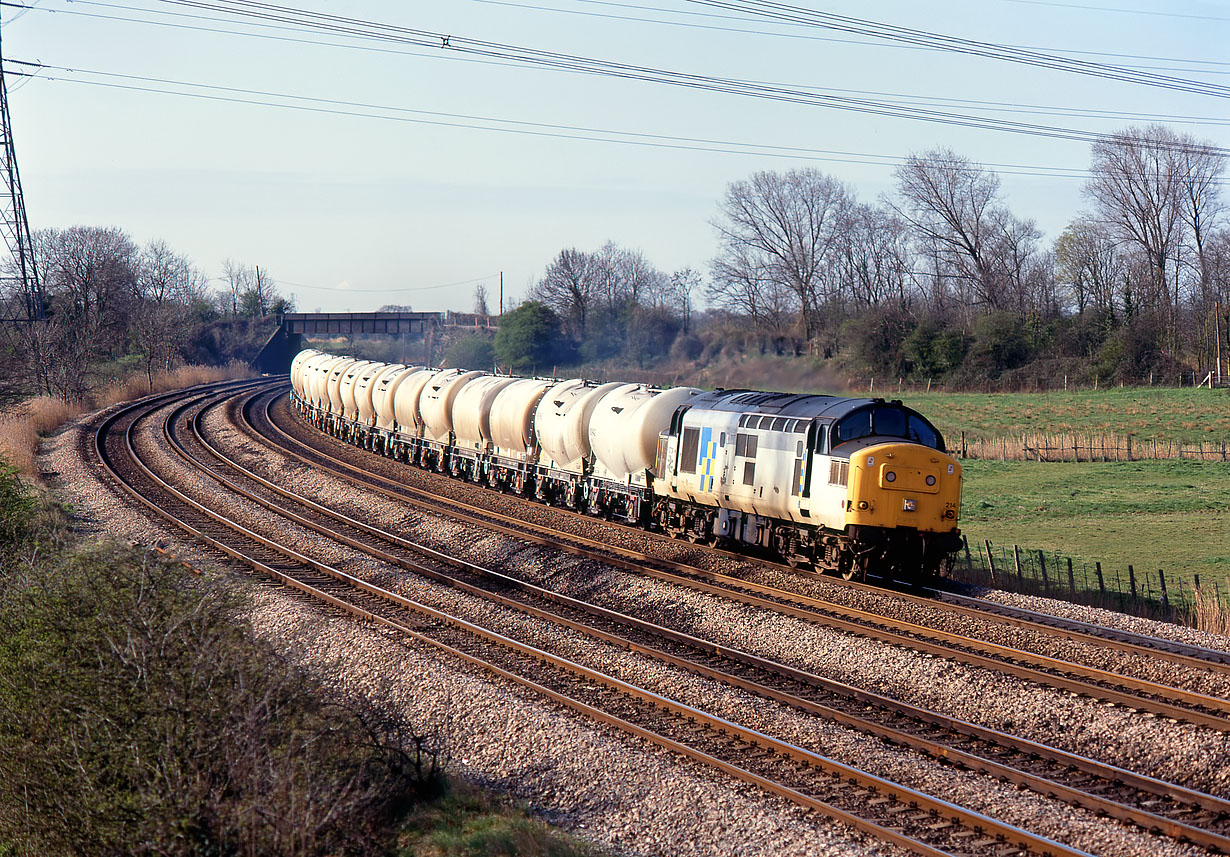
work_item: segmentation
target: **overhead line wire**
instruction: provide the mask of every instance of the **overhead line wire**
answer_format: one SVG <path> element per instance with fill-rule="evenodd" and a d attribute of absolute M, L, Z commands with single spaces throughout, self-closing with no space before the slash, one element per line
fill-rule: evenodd
<path fill-rule="evenodd" d="M 273 4 L 235 0 L 208 3 L 203 0 L 159 0 L 164 3 L 226 12 L 247 17 L 318 27 L 327 31 L 399 41 L 420 46 L 433 45 L 441 49 L 583 74 L 606 76 L 785 102 L 850 110 L 857 112 L 988 130 L 997 130 L 1090 143 L 1105 139 L 1103 134 L 1058 126 L 980 117 L 948 111 L 891 104 L 870 99 L 812 93 L 782 85 L 761 84 L 735 79 L 709 76 L 571 55 L 558 52 L 513 46 L 461 36 L 294 9 Z"/>

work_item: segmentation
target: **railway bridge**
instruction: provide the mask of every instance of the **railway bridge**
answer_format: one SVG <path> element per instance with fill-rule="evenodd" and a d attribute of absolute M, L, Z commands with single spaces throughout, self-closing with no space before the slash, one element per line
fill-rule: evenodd
<path fill-rule="evenodd" d="M 428 352 L 436 330 L 442 328 L 498 328 L 499 317 L 472 313 L 444 312 L 397 312 L 316 313 L 286 313 L 278 316 L 279 324 L 252 362 L 253 367 L 264 373 L 277 374 L 288 372 L 294 355 L 302 349 L 305 337 L 373 335 L 407 335 L 423 337 L 428 341 Z"/>

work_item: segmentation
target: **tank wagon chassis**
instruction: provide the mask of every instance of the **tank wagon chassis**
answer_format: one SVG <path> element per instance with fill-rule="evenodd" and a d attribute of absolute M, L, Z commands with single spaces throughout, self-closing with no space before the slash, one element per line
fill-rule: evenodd
<path fill-rule="evenodd" d="M 871 572 L 916 581 L 934 576 L 959 545 L 960 464 L 945 454 L 941 436 L 925 418 L 897 402 L 812 395 L 682 388 L 660 389 L 634 384 L 513 378 L 459 370 L 433 370 L 345 358 L 308 350 L 296 357 L 291 372 L 292 404 L 317 428 L 354 445 L 418 467 L 550 505 L 667 534 L 694 543 L 765 552 L 795 566 L 810 566 L 850 578 Z"/>

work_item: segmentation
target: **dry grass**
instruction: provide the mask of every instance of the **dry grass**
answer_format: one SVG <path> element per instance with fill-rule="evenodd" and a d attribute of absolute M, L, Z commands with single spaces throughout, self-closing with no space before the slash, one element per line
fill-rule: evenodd
<path fill-rule="evenodd" d="M 1209 595 L 1201 590 L 1195 590 L 1194 601 L 1183 618 L 1185 623 L 1200 630 L 1221 635 L 1230 635 L 1230 612 L 1220 599 Z"/>
<path fill-rule="evenodd" d="M 38 451 L 41 438 L 54 432 L 69 421 L 96 407 L 104 407 L 156 393 L 222 380 L 249 377 L 252 371 L 243 364 L 233 363 L 224 368 L 188 366 L 154 376 L 152 386 L 145 374 L 135 374 L 109 387 L 94 392 L 89 402 L 66 402 L 58 398 L 43 396 L 25 401 L 9 412 L 0 415 L 0 457 L 25 477 L 39 480 Z"/>

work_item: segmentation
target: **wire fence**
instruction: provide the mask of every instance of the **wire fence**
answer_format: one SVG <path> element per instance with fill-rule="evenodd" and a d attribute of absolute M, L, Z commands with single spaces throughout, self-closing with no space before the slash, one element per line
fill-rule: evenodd
<path fill-rule="evenodd" d="M 1230 461 L 1230 448 L 1226 440 L 1189 443 L 1152 439 L 1141 439 L 1128 435 L 1086 434 L 1025 434 L 987 439 L 968 439 L 962 431 L 958 447 L 952 451 L 962 458 L 1005 461 L 1074 462 L 1098 462 L 1183 459 L 1206 461 Z"/>
<path fill-rule="evenodd" d="M 1209 603 L 1230 605 L 1230 584 L 1225 580 L 1202 580 L 1200 574 L 1184 575 L 1157 569 L 1137 569 L 1129 564 L 1125 570 L 1104 568 L 1100 562 L 1076 561 L 1059 553 L 1027 548 L 995 546 L 987 539 L 973 545 L 963 538 L 964 548 L 949 570 L 949 576 L 960 582 L 1032 595 L 1039 595 L 1146 616 L 1174 620 L 1189 616 Z"/>

